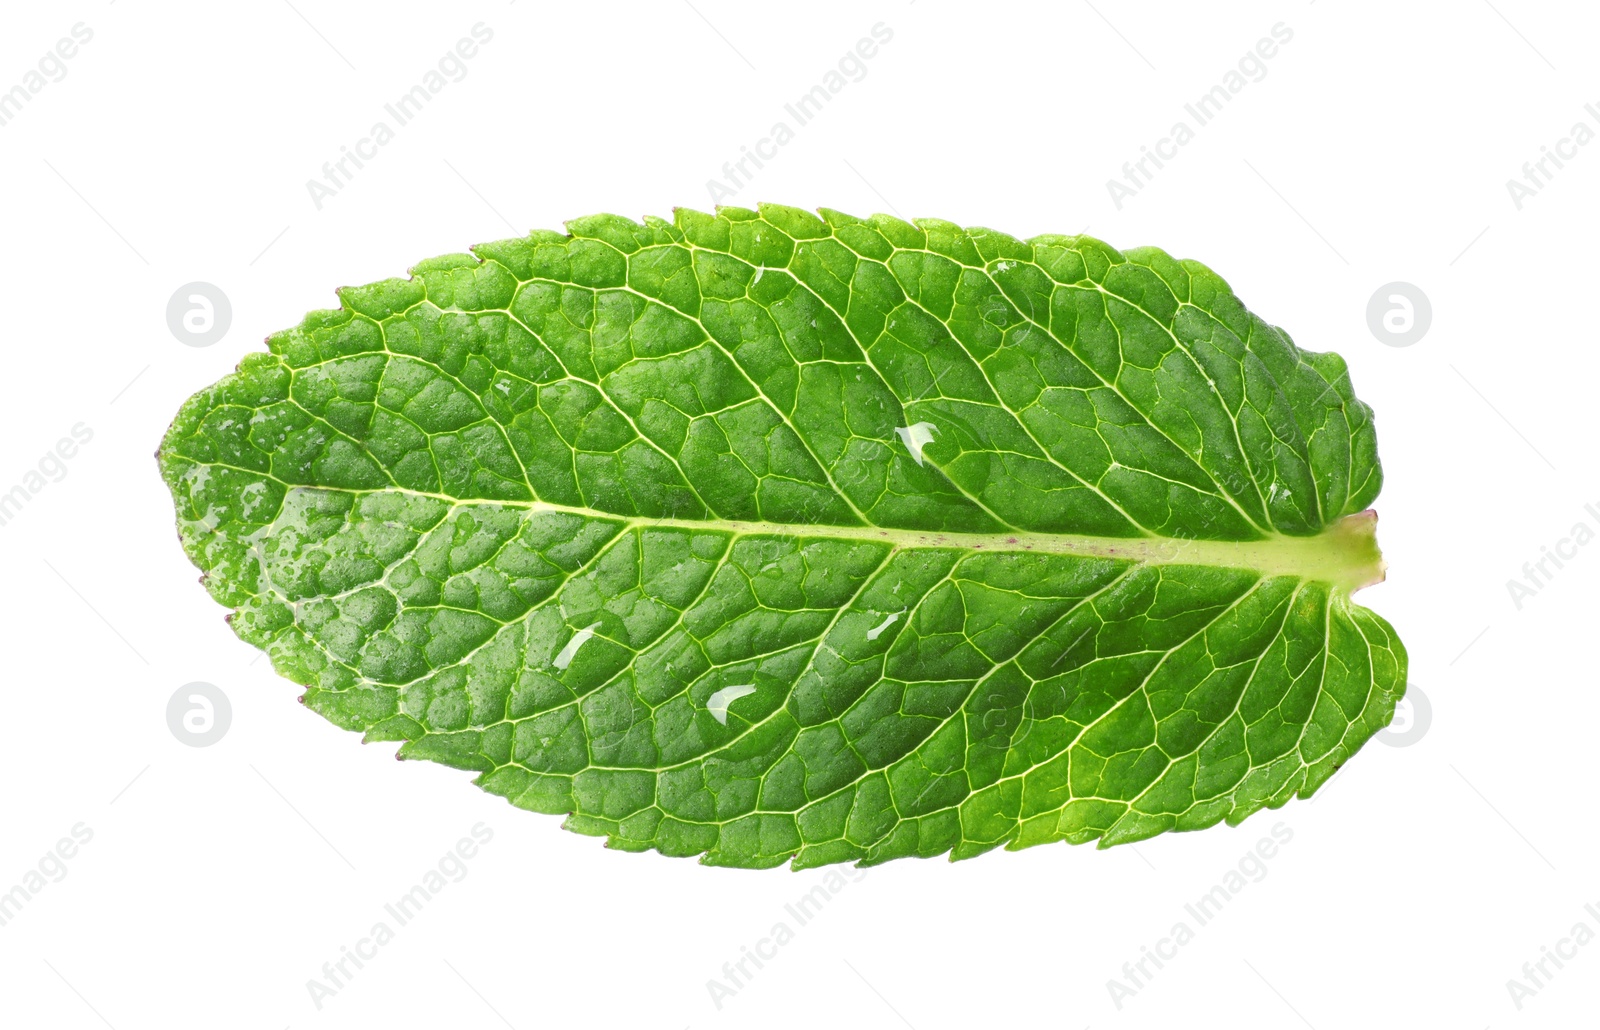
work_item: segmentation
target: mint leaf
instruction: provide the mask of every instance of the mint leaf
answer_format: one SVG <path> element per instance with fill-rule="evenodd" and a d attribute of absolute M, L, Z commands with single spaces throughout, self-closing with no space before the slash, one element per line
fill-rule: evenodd
<path fill-rule="evenodd" d="M 814 865 L 1097 840 L 1104 846 L 1243 818 L 1313 791 L 1390 718 L 1405 685 L 1406 653 L 1390 626 L 1349 596 L 1383 575 L 1369 511 L 1381 483 L 1372 418 L 1337 355 L 1308 353 L 1247 310 L 1209 268 L 1150 248 L 1121 252 L 1088 237 L 1043 236 L 1024 242 L 991 230 L 767 206 L 636 222 L 604 215 L 420 263 L 411 276 L 340 291 L 340 309 L 314 312 L 184 406 L 159 450 L 184 546 L 241 638 L 265 650 L 314 711 L 370 740 L 401 741 L 400 755 L 476 771 L 480 787 L 617 846 L 740 866 Z"/>

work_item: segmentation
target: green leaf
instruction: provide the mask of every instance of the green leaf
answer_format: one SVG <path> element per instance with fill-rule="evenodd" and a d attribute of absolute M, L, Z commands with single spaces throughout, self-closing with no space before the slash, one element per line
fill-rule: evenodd
<path fill-rule="evenodd" d="M 1119 843 L 1243 818 L 1313 791 L 1390 718 L 1405 685 L 1406 654 L 1390 625 L 1349 596 L 1383 575 L 1369 507 L 1381 484 L 1371 411 L 1354 397 L 1341 357 L 1306 352 L 1245 308 L 1212 270 L 1148 247 L 1123 253 L 1087 236 L 1014 238 L 990 230 L 769 206 L 635 221 L 602 215 L 418 264 L 411 277 L 340 290 L 341 308 L 315 312 L 184 406 L 159 450 L 184 546 L 241 638 L 265 650 L 317 713 L 372 740 L 403 741 L 398 753 L 477 772 L 480 787 L 620 847 L 754 867 L 981 853 L 1054 841 Z"/>

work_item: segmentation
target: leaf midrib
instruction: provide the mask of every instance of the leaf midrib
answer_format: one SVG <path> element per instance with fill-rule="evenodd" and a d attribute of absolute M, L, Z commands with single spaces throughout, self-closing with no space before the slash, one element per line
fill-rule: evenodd
<path fill-rule="evenodd" d="M 561 514 L 616 524 L 623 530 L 666 529 L 723 532 L 735 536 L 774 536 L 839 539 L 886 544 L 897 549 L 924 548 L 1003 553 L 1036 553 L 1125 561 L 1150 566 L 1185 565 L 1251 570 L 1265 577 L 1287 576 L 1328 584 L 1347 595 L 1383 579 L 1386 566 L 1375 540 L 1376 516 L 1368 512 L 1344 517 L 1312 536 L 1271 535 L 1247 541 L 1177 538 L 1152 534 L 1136 537 L 1107 537 L 1082 534 L 1021 532 L 986 534 L 816 523 L 781 523 L 758 520 L 626 516 L 586 507 L 539 501 L 456 498 L 446 494 L 395 487 L 368 489 L 286 483 L 260 471 L 238 469 L 282 483 L 288 490 L 321 491 L 363 496 L 386 493 L 428 498 L 455 508 L 481 506 L 522 509 L 532 514 Z M 264 529 L 277 524 L 277 516 Z"/>

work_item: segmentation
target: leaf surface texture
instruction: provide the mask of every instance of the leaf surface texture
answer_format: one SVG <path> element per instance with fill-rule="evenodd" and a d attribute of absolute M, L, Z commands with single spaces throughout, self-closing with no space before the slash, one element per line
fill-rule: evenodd
<path fill-rule="evenodd" d="M 1086 236 L 1018 239 L 985 229 L 766 206 L 642 221 L 603 215 L 420 263 L 411 276 L 340 291 L 340 309 L 314 312 L 184 406 L 159 451 L 185 547 L 241 638 L 263 649 L 323 717 L 418 757 L 477 772 L 480 787 L 621 847 L 747 867 L 972 854 L 1054 841 L 1117 843 L 1229 821 L 1310 793 L 1390 718 L 1405 681 L 1406 652 L 1388 623 L 1349 598 L 1379 564 L 1363 515 L 1382 484 L 1372 420 L 1337 355 L 1305 352 L 1243 306 L 1215 272 L 1152 248 L 1122 252 Z"/>

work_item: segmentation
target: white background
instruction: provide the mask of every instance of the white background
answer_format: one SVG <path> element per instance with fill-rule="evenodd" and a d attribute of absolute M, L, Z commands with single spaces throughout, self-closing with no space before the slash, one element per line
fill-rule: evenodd
<path fill-rule="evenodd" d="M 1600 546 L 1586 547 L 1518 610 L 1505 584 L 1600 505 L 1595 469 L 1595 247 L 1600 145 L 1588 145 L 1518 210 L 1505 185 L 1600 102 L 1592 51 L 1600 19 L 1577 4 L 1075 3 L 656 4 L 235 2 L 10 4 L 0 39 L 0 90 L 15 84 L 79 21 L 94 36 L 0 133 L 0 280 L 4 285 L 0 492 L 19 482 L 80 421 L 94 437 L 0 534 L 4 661 L 0 733 L 0 892 L 19 882 L 75 823 L 94 837 L 0 934 L 0 1022 L 15 1027 L 858 1026 L 1574 1027 L 1600 1002 L 1600 943 L 1588 945 L 1518 1010 L 1505 984 L 1600 904 L 1594 808 L 1595 608 Z M 1387 484 L 1377 503 L 1390 579 L 1360 596 L 1400 631 L 1433 720 L 1411 747 L 1370 743 L 1318 797 L 1227 827 L 1105 851 L 1056 845 L 958 863 L 905 860 L 867 871 L 718 1010 L 706 987 L 824 874 L 738 871 L 610 850 L 470 787 L 468 773 L 395 760 L 294 703 L 299 691 L 233 637 L 180 550 L 152 451 L 182 401 L 344 286 L 401 274 L 414 261 L 602 210 L 636 216 L 710 204 L 706 184 L 881 21 L 894 39 L 734 200 L 931 216 L 1028 235 L 1086 230 L 1122 248 L 1151 243 L 1215 267 L 1251 307 L 1312 350 L 1339 350 L 1376 415 Z M 318 1010 L 306 986 L 477 822 L 495 834 L 454 884 Z M 305 188 L 479 21 L 494 39 L 320 211 Z M 1120 211 L 1105 186 L 1281 21 L 1294 38 Z M 232 301 L 232 328 L 213 347 L 187 347 L 167 329 L 167 298 L 193 280 L 216 283 Z M 1432 327 L 1415 346 L 1386 346 L 1367 328 L 1367 300 L 1389 281 L 1416 283 L 1432 301 Z M 187 747 L 167 727 L 168 697 L 195 680 L 216 684 L 232 702 L 232 727 L 213 747 Z M 1280 821 L 1294 837 L 1218 918 L 1201 928 L 1184 911 Z M 1118 1010 L 1106 984 L 1183 919 L 1196 937 Z"/>

